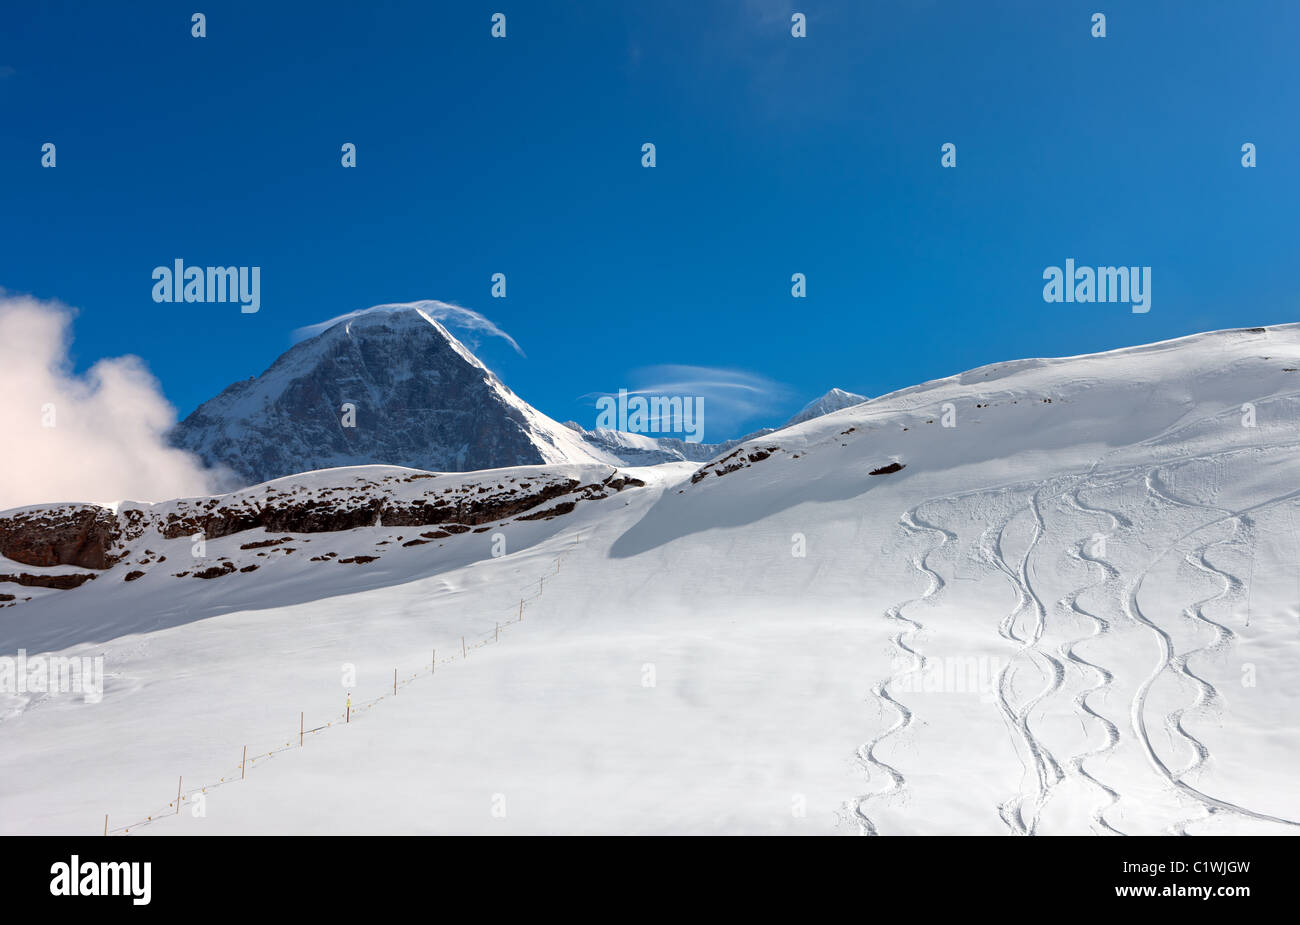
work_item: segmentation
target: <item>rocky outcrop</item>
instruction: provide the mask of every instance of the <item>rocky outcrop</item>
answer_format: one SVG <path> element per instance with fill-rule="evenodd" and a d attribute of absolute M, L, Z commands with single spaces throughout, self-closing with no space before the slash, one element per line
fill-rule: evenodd
<path fill-rule="evenodd" d="M 47 507 L 26 509 L 0 518 L 0 555 L 25 565 L 43 567 L 70 565 L 92 569 L 108 569 L 116 560 L 111 550 L 122 535 L 122 528 L 113 512 L 105 508 L 87 504 L 69 504 Z"/>
<path fill-rule="evenodd" d="M 503 485 L 491 489 L 480 485 L 463 492 L 441 492 L 418 498 L 392 498 L 373 488 L 327 488 L 309 497 L 270 491 L 262 500 L 243 492 L 222 503 L 210 498 L 199 502 L 177 502 L 178 509 L 167 513 L 159 529 L 164 538 L 173 539 L 200 534 L 209 540 L 255 529 L 294 534 L 332 532 L 372 526 L 406 526 L 479 525 L 501 521 L 565 495 L 576 494 L 582 500 L 595 500 L 630 487 L 644 486 L 644 481 L 624 475 L 611 475 L 602 481 L 583 484 L 574 478 Z M 251 545 L 247 548 L 275 544 L 271 541 Z"/>
<path fill-rule="evenodd" d="M 84 572 L 80 573 L 50 574 L 31 574 L 27 573 L 11 574 L 0 574 L 0 582 L 12 583 L 27 587 L 39 587 L 66 590 L 75 588 L 96 577 L 94 573 Z"/>
<path fill-rule="evenodd" d="M 770 457 L 773 453 L 784 452 L 781 447 L 773 445 L 764 448 L 754 449 L 747 452 L 744 447 L 734 450 L 730 453 L 697 470 L 691 477 L 691 483 L 695 484 L 706 478 L 710 473 L 720 477 L 747 467 Z"/>
<path fill-rule="evenodd" d="M 206 542 L 258 529 L 281 536 L 253 536 L 237 547 L 252 556 L 293 553 L 293 535 L 337 533 L 368 527 L 434 528 L 420 533 L 420 541 L 396 540 L 406 549 L 516 520 L 545 520 L 571 513 L 580 502 L 597 500 L 646 483 L 608 466 L 589 465 L 531 469 L 497 470 L 466 475 L 441 475 L 384 467 L 365 467 L 308 474 L 229 494 L 146 505 L 123 503 L 119 512 L 92 505 L 68 504 L 0 513 L 0 552 L 12 561 L 35 567 L 74 566 L 89 570 L 81 573 L 33 574 L 10 569 L 0 580 L 20 585 L 64 589 L 76 587 L 123 560 L 140 567 L 167 560 L 155 550 L 159 541 L 199 538 Z M 174 573 L 174 577 L 216 578 L 257 569 L 256 563 L 243 568 L 225 558 L 216 563 Z M 133 567 L 122 580 L 134 583 L 148 573 Z M 361 555 L 337 560 L 361 565 L 378 557 Z M 325 561 L 336 554 L 312 556 L 310 561 Z"/>

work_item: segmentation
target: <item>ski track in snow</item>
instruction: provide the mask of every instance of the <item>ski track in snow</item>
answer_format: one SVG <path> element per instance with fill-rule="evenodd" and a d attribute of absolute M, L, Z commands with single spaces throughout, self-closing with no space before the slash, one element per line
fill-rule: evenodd
<path fill-rule="evenodd" d="M 1185 557 L 1191 565 L 1224 585 L 1218 592 L 1187 607 L 1182 614 L 1214 632 L 1212 642 L 1179 655 L 1170 636 L 1142 612 L 1136 598 L 1148 572 L 1177 546 L 1199 532 L 1226 521 L 1234 522 L 1234 536 L 1251 522 L 1247 514 L 1300 497 L 1299 489 L 1234 512 L 1175 498 L 1160 486 L 1156 467 L 1124 464 L 1101 475 L 1100 460 L 1056 496 L 1081 513 L 1106 516 L 1114 529 L 1133 527 L 1133 521 L 1121 511 L 1090 505 L 1082 499 L 1081 492 L 1119 486 L 1140 475 L 1144 480 L 1147 496 L 1163 503 L 1211 512 L 1215 517 L 1194 527 L 1157 552 L 1140 573 L 1120 588 L 1121 571 L 1100 556 L 1088 555 L 1080 541 L 1066 554 L 1102 569 L 1101 580 L 1070 592 L 1059 602 L 1067 611 L 1092 621 L 1093 633 L 1058 645 L 1056 657 L 1036 647 L 1046 628 L 1047 611 L 1029 578 L 1031 556 L 1046 530 L 1040 507 L 1047 483 L 1024 481 L 964 491 L 925 500 L 911 509 L 900 522 L 914 532 L 919 527 L 940 531 L 946 542 L 957 539 L 949 530 L 914 521 L 915 511 L 934 503 L 1000 493 L 1033 492 L 1028 508 L 1034 519 L 1034 532 L 1022 559 L 1013 567 L 1002 554 L 1002 535 L 1020 510 L 981 535 L 979 545 L 983 557 L 1004 574 L 1018 595 L 1016 606 L 999 622 L 998 635 L 1021 646 L 1021 653 L 1049 679 L 1044 688 L 1016 707 L 1008 696 L 1009 684 L 1014 695 L 1014 665 L 1005 666 L 996 683 L 998 707 L 1031 760 L 1037 781 L 1033 792 L 1012 797 L 999 807 L 999 814 L 1013 833 L 1035 835 L 1040 811 L 1065 775 L 1052 753 L 1036 738 L 1028 720 L 1031 710 L 1063 686 L 1067 662 L 1093 672 L 1099 682 L 1076 695 L 1073 702 L 1081 716 L 1102 725 L 1105 743 L 1069 758 L 1069 770 L 1099 789 L 1106 799 L 1090 813 L 1095 829 L 1122 836 L 1105 814 L 1122 800 L 1122 794 L 1090 773 L 1086 763 L 1114 752 L 1123 737 L 1118 726 L 1095 709 L 1090 695 L 1110 689 L 1113 673 L 1074 652 L 1076 646 L 1109 633 L 1112 622 L 1079 606 L 1078 598 L 1089 590 L 1110 586 L 1118 601 L 1116 618 L 1128 619 L 1152 632 L 1161 646 L 1162 658 L 1139 688 L 1130 707 L 1130 723 L 1151 765 L 1175 790 L 1195 800 L 1205 815 L 1173 823 L 1168 831 L 1184 835 L 1186 826 L 1221 811 L 1293 827 L 1300 823 L 1253 810 L 1209 796 L 1187 784 L 1182 778 L 1204 766 L 1210 757 L 1208 748 L 1182 726 L 1184 715 L 1214 705 L 1219 693 L 1187 665 L 1191 658 L 1224 650 L 1236 636 L 1229 628 L 1205 616 L 1204 607 L 1246 588 L 1243 580 L 1208 561 L 1209 550 L 1228 541 L 1210 540 Z M 887 693 L 889 682 L 925 666 L 925 659 L 902 641 L 922 629 L 920 623 L 902 616 L 902 608 L 929 598 L 943 586 L 942 579 L 924 563 L 941 544 L 912 559 L 913 566 L 931 578 L 931 587 L 921 597 L 902 601 L 886 613 L 908 625 L 892 641 L 914 661 L 910 668 L 877 685 L 872 692 L 895 708 L 900 718 L 888 729 L 858 751 L 863 766 L 878 767 L 892 778 L 887 790 L 857 798 L 855 809 L 864 833 L 878 834 L 861 806 L 867 800 L 900 791 L 906 782 L 900 773 L 874 757 L 873 750 L 880 742 L 911 724 L 912 713 Z M 1157 754 L 1146 727 L 1145 708 L 1148 692 L 1167 668 L 1196 686 L 1195 702 L 1171 712 L 1164 726 L 1188 744 L 1195 756 L 1182 771 L 1171 770 Z M 1291 447 L 1289 443 L 1270 443 L 1212 454 L 1189 453 L 1165 459 L 1162 467 L 1217 460 L 1244 452 Z M 1169 429 L 1171 435 L 1209 419 L 1196 419 Z M 1155 445 L 1169 434 L 1161 434 L 1142 443 Z M 1026 629 L 1021 617 L 1028 611 L 1033 620 Z M 1025 803 L 1033 799 L 1027 816 Z"/>
<path fill-rule="evenodd" d="M 1016 669 L 1015 661 L 1009 661 L 1000 671 L 995 685 L 998 704 L 1004 718 L 1015 733 L 1033 767 L 1035 782 L 1033 793 L 1017 793 L 998 806 L 998 814 L 1013 834 L 1035 834 L 1040 812 L 1054 787 L 1064 779 L 1060 766 L 1050 751 L 1036 736 L 1029 722 L 1031 712 L 1041 701 L 1059 689 L 1064 681 L 1064 667 L 1060 660 L 1036 648 L 1046 628 L 1046 608 L 1031 584 L 1029 570 L 1031 556 L 1045 530 L 1038 501 L 1042 489 L 1036 489 L 1031 497 L 1028 507 L 1034 518 L 1034 530 L 1021 561 L 1013 568 L 1002 553 L 1002 542 L 1006 529 L 1020 512 L 1016 510 L 998 527 L 995 540 L 986 543 L 987 532 L 982 536 L 981 550 L 987 560 L 1006 576 L 1017 594 L 1016 606 L 999 622 L 998 633 L 1006 640 L 1020 645 L 1020 652 L 1031 665 L 1048 678 L 1045 686 L 1018 705 L 1014 704 Z M 1032 623 L 1027 634 L 1017 631 L 1019 618 L 1027 609 L 1032 615 Z M 1026 801 L 1031 799 L 1033 803 L 1026 820 Z M 1045 669 L 1038 659 L 1046 662 Z"/>
<path fill-rule="evenodd" d="M 1135 526 L 1124 512 L 1084 502 L 1082 492 L 1119 486 L 1141 475 L 1148 497 L 1160 503 L 1205 511 L 1213 515 L 1154 554 L 1144 570 L 1121 585 L 1121 570 L 1101 556 L 1088 554 L 1083 540 L 1072 545 L 1066 555 L 1101 569 L 1101 579 L 1067 593 L 1058 604 L 1066 611 L 1091 622 L 1093 632 L 1058 645 L 1055 656 L 1037 647 L 1047 627 L 1047 610 L 1029 578 L 1032 555 L 1047 531 L 1041 508 L 1047 487 L 1045 483 L 1017 483 L 926 499 L 903 515 L 899 524 L 912 533 L 929 530 L 941 536 L 940 542 L 910 560 L 914 568 L 926 575 L 930 585 L 921 596 L 904 600 L 885 611 L 888 617 L 905 625 L 890 640 L 912 662 L 908 668 L 875 685 L 873 695 L 893 708 L 898 717 L 890 727 L 858 750 L 859 763 L 870 773 L 873 767 L 889 776 L 889 787 L 854 800 L 854 813 L 864 834 L 880 834 L 864 808 L 865 803 L 901 792 L 907 783 L 900 771 L 875 757 L 875 749 L 886 739 L 912 725 L 913 713 L 889 693 L 889 683 L 925 667 L 928 661 L 909 644 L 923 624 L 903 615 L 902 609 L 935 596 L 945 582 L 927 563 L 931 554 L 958 537 L 951 531 L 919 519 L 917 512 L 934 503 L 978 495 L 1032 491 L 1028 509 L 1034 519 L 1033 533 L 1023 556 L 1013 566 L 1002 553 L 1004 532 L 1024 507 L 980 535 L 980 554 L 1006 577 L 1017 595 L 1016 605 L 999 621 L 999 636 L 1020 646 L 1020 652 L 1047 680 L 1043 689 L 1016 704 L 1014 662 L 1003 668 L 996 681 L 997 705 L 1033 768 L 1035 783 L 1032 791 L 1015 795 L 999 806 L 999 815 L 1014 834 L 1036 835 L 1040 812 L 1066 774 L 1049 749 L 1037 738 L 1029 721 L 1032 710 L 1064 685 L 1067 663 L 1094 674 L 1096 682 L 1072 698 L 1081 719 L 1101 725 L 1106 741 L 1071 757 L 1065 762 L 1070 772 L 1098 789 L 1103 798 L 1090 813 L 1095 831 L 1123 835 L 1106 817 L 1123 795 L 1091 772 L 1087 764 L 1114 752 L 1122 740 L 1120 728 L 1093 705 L 1092 694 L 1108 692 L 1115 678 L 1110 670 L 1076 653 L 1075 647 L 1110 633 L 1114 619 L 1128 619 L 1150 631 L 1161 647 L 1161 658 L 1136 693 L 1129 710 L 1130 723 L 1150 764 L 1175 790 L 1191 798 L 1204 814 L 1172 823 L 1167 831 L 1185 835 L 1187 826 L 1221 811 L 1293 827 L 1300 824 L 1206 795 L 1183 780 L 1211 759 L 1208 748 L 1183 727 L 1184 716 L 1212 706 L 1220 698 L 1212 684 L 1189 668 L 1188 661 L 1229 647 L 1236 634 L 1204 613 L 1204 608 L 1246 588 L 1242 579 L 1210 562 L 1209 551 L 1230 541 L 1252 524 L 1247 514 L 1300 497 L 1298 489 L 1236 512 L 1176 498 L 1161 485 L 1157 468 L 1125 465 L 1107 473 L 1103 482 L 1095 465 L 1084 476 L 1072 479 L 1070 487 L 1052 495 L 1080 513 L 1108 517 L 1112 530 Z M 1184 557 L 1190 565 L 1222 585 L 1218 591 L 1185 607 L 1181 615 L 1215 634 L 1209 643 L 1179 654 L 1170 635 L 1144 613 L 1136 600 L 1148 572 L 1177 546 L 1201 531 L 1225 522 L 1233 522 L 1233 536 L 1205 542 Z M 1158 755 L 1146 727 L 1145 706 L 1151 688 L 1166 670 L 1172 670 L 1196 688 L 1195 701 L 1168 714 L 1163 725 L 1190 748 L 1194 758 L 1181 770 L 1170 769 Z M 1081 606 L 1078 600 L 1086 592 L 1107 588 L 1117 601 L 1115 618 L 1108 619 Z M 1165 468 L 1221 457 L 1189 454 L 1165 461 Z"/>
<path fill-rule="evenodd" d="M 1073 773 L 1099 789 L 1107 797 L 1105 802 L 1093 808 L 1091 816 L 1095 830 L 1115 835 L 1123 835 L 1106 818 L 1105 813 L 1119 802 L 1120 794 L 1088 771 L 1086 761 L 1091 758 L 1101 758 L 1112 753 L 1121 740 L 1118 727 L 1089 703 L 1090 695 L 1099 692 L 1103 701 L 1113 682 L 1113 674 L 1102 666 L 1077 654 L 1074 647 L 1110 632 L 1110 622 L 1081 606 L 1078 600 L 1083 594 L 1112 585 L 1119 579 L 1119 571 L 1099 555 L 1091 554 L 1085 547 L 1087 541 L 1080 540 L 1070 548 L 1068 555 L 1086 567 L 1093 564 L 1101 570 L 1101 579 L 1071 591 L 1061 600 L 1060 605 L 1070 613 L 1091 621 L 1092 631 L 1089 635 L 1067 641 L 1057 649 L 1062 657 L 1086 671 L 1091 671 L 1097 680 L 1095 684 L 1079 692 L 1074 698 L 1075 710 L 1100 724 L 1105 734 L 1105 742 L 1099 747 L 1084 751 L 1070 758 L 1068 764 Z M 1079 497 L 1080 485 L 1076 485 L 1062 496 L 1068 505 L 1082 514 L 1100 514 L 1110 518 L 1112 530 L 1127 521 L 1116 512 L 1089 506 Z"/>
<path fill-rule="evenodd" d="M 1222 515 L 1181 536 L 1152 559 L 1128 584 L 1121 602 L 1128 617 L 1149 629 L 1160 647 L 1160 657 L 1150 674 L 1138 688 L 1130 708 L 1130 716 L 1132 727 L 1152 766 L 1173 788 L 1200 804 L 1208 814 L 1225 811 L 1261 821 L 1300 827 L 1299 822 L 1256 811 L 1205 794 L 1182 780 L 1184 774 L 1203 765 L 1210 756 L 1207 748 L 1181 726 L 1181 716 L 1186 710 L 1178 710 L 1164 721 L 1166 728 L 1177 732 L 1198 756 L 1189 767 L 1180 772 L 1172 770 L 1156 751 L 1146 724 L 1145 708 L 1150 689 L 1167 669 L 1179 669 L 1178 658 L 1171 635 L 1146 615 L 1137 599 L 1144 580 L 1151 569 L 1179 544 L 1195 533 L 1225 520 L 1238 520 L 1249 510 L 1257 510 L 1295 497 L 1299 492 L 1292 492 L 1237 512 L 1227 512 L 1211 506 L 1175 498 L 1160 485 L 1159 466 L 1147 470 L 1145 485 L 1149 497 L 1167 504 L 1208 511 Z M 1213 686 L 1188 671 L 1184 655 L 1179 673 L 1198 686 L 1197 706 L 1218 694 Z M 1207 568 L 1225 577 L 1231 587 L 1241 580 L 1204 562 Z M 1188 821 L 1173 825 L 1173 831 L 1184 832 Z M 1219 594 L 1193 607 L 1197 609 Z"/>
<path fill-rule="evenodd" d="M 1226 649 L 1235 637 L 1231 629 L 1207 617 L 1204 612 L 1205 606 L 1240 591 L 1244 586 L 1238 577 L 1209 563 L 1207 554 L 1210 549 L 1225 543 L 1236 536 L 1245 518 L 1234 516 L 1232 538 L 1208 541 L 1184 557 L 1185 561 L 1207 576 L 1221 582 L 1221 587 L 1214 593 L 1193 603 L 1183 610 L 1183 616 L 1202 625 L 1213 633 L 1213 640 L 1208 644 L 1174 656 L 1171 663 L 1178 673 L 1192 682 L 1198 693 L 1193 704 L 1174 710 L 1166 719 L 1166 725 L 1170 732 L 1180 735 L 1194 743 L 1195 756 L 1190 764 L 1175 775 L 1182 780 L 1200 769 L 1210 758 L 1209 748 L 1191 735 L 1183 726 L 1183 718 L 1187 713 L 1206 709 L 1220 699 L 1218 692 L 1208 680 L 1196 674 L 1189 666 L 1189 660 L 1196 655 L 1213 655 Z M 1169 830 L 1175 834 L 1185 835 L 1187 825 L 1196 819 L 1175 822 Z M 1207 815 L 1214 811 L 1207 809 Z"/>
<path fill-rule="evenodd" d="M 872 768 L 880 769 L 891 781 L 884 790 L 858 796 L 853 802 L 853 813 L 859 823 L 860 835 L 879 835 L 878 827 L 865 811 L 864 804 L 870 799 L 880 799 L 900 793 L 906 785 L 905 777 L 896 768 L 876 758 L 875 751 L 881 742 L 908 727 L 914 718 L 912 712 L 889 693 L 889 684 L 907 674 L 924 670 L 928 661 L 906 641 L 921 631 L 923 624 L 902 615 L 902 609 L 912 604 L 930 600 L 946 585 L 943 578 L 927 564 L 929 556 L 945 544 L 956 539 L 956 535 L 945 529 L 919 519 L 917 513 L 920 504 L 904 513 L 898 523 L 911 534 L 936 533 L 940 542 L 911 558 L 912 566 L 927 577 L 927 587 L 920 597 L 907 599 L 888 608 L 884 615 L 904 626 L 891 637 L 891 644 L 911 661 L 909 667 L 875 684 L 871 690 L 875 697 L 895 710 L 897 717 L 894 723 L 858 749 L 858 759 L 870 778 Z"/>

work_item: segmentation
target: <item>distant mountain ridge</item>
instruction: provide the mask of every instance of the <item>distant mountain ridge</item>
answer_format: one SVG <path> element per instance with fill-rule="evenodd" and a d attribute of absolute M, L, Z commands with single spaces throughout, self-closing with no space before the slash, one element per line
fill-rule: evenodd
<path fill-rule="evenodd" d="M 558 423 L 519 398 L 445 327 L 416 304 L 384 306 L 349 316 L 286 351 L 261 376 L 236 382 L 200 406 L 173 429 L 169 439 L 174 446 L 193 452 L 206 464 L 230 472 L 233 489 L 311 470 L 370 464 L 393 465 L 428 471 L 452 472 L 555 463 L 602 463 L 610 465 L 652 465 L 680 461 L 704 462 L 744 441 L 772 432 L 768 429 L 715 445 Z M 797 414 L 793 424 L 864 399 L 834 388 Z"/>
<path fill-rule="evenodd" d="M 603 429 L 587 430 L 574 422 L 565 422 L 567 426 L 580 433 L 588 443 L 619 458 L 624 465 L 648 465 L 678 461 L 706 462 L 735 448 L 743 443 L 763 437 L 782 429 L 867 401 L 867 397 L 833 387 L 825 394 L 806 405 L 779 428 L 763 428 L 740 437 L 718 443 L 690 443 L 679 438 L 651 437 L 619 431 Z"/>
<path fill-rule="evenodd" d="M 832 388 L 825 394 L 804 406 L 800 411 L 786 422 L 782 427 L 788 427 L 868 401 L 867 397 L 836 388 Z"/>

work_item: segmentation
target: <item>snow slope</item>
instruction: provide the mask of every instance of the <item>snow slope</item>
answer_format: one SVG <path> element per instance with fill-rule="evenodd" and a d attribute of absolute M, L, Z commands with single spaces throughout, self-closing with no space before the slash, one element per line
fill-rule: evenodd
<path fill-rule="evenodd" d="M 582 503 L 561 518 L 504 525 L 507 554 L 493 558 L 488 533 L 460 535 L 381 558 L 378 580 L 346 586 L 333 577 L 307 596 L 313 577 L 353 574 L 331 562 L 291 583 L 265 569 L 186 585 L 101 579 L 0 611 L 0 654 L 32 644 L 61 654 L 104 654 L 109 685 L 99 705 L 66 695 L 0 696 L 0 832 L 99 832 L 104 818 L 133 834 L 271 832 L 1066 834 L 1296 834 L 1300 796 L 1292 782 L 1300 741 L 1290 721 L 1300 707 L 1296 507 L 1300 502 L 1300 325 L 1213 333 L 1093 356 L 1000 363 L 877 398 L 750 441 L 704 466 L 684 462 L 632 470 L 646 484 Z M 368 527 L 309 538 L 347 556 L 401 530 Z M 206 784 L 205 816 L 167 816 L 181 774 L 187 791 Z M 345 709 L 344 664 L 356 666 L 352 723 L 330 725 Z M 244 744 L 257 760 L 233 783 Z M 298 712 L 314 732 L 297 749 Z"/>

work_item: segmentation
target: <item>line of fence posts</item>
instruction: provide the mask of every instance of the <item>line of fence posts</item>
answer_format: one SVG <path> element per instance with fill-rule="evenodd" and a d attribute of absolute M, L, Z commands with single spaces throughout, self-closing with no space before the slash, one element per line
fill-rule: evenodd
<path fill-rule="evenodd" d="M 175 814 L 179 816 L 183 790 L 183 776 L 178 776 L 178 790 L 175 805 Z M 300 721 L 299 748 L 303 747 L 305 742 L 305 711 L 300 711 Z M 240 764 L 241 780 L 246 780 L 247 745 L 244 745 Z M 436 647 L 431 650 L 431 674 L 436 674 Z M 349 695 L 345 715 L 345 723 L 350 723 L 351 700 Z M 500 622 L 496 621 L 494 629 L 494 642 L 499 643 Z M 394 667 L 393 695 L 397 695 L 398 669 Z M 521 597 L 517 620 L 522 621 L 525 601 Z M 462 634 L 462 657 L 467 658 L 466 639 Z M 108 836 L 108 814 L 104 816 L 104 836 Z M 542 582 L 539 580 L 539 595 L 542 589 Z"/>
<path fill-rule="evenodd" d="M 178 790 L 175 805 L 175 814 L 179 815 L 182 800 L 183 786 L 183 775 L 178 777 Z M 242 752 L 240 769 L 241 773 L 241 780 L 246 780 L 247 745 L 245 745 Z M 305 711 L 300 711 L 300 748 L 304 746 L 305 738 Z M 431 650 L 431 674 L 436 673 L 436 647 Z M 398 669 L 394 668 L 393 694 L 397 694 Z M 350 722 L 350 710 L 351 704 L 349 695 L 345 717 L 345 722 Z M 108 836 L 108 814 L 104 815 L 104 837 Z M 498 620 L 494 634 L 495 640 L 499 642 L 499 629 L 500 625 Z M 465 639 L 462 635 L 462 649 L 465 656 Z M 522 610 L 523 602 L 521 599 L 520 616 L 522 620 Z"/>

